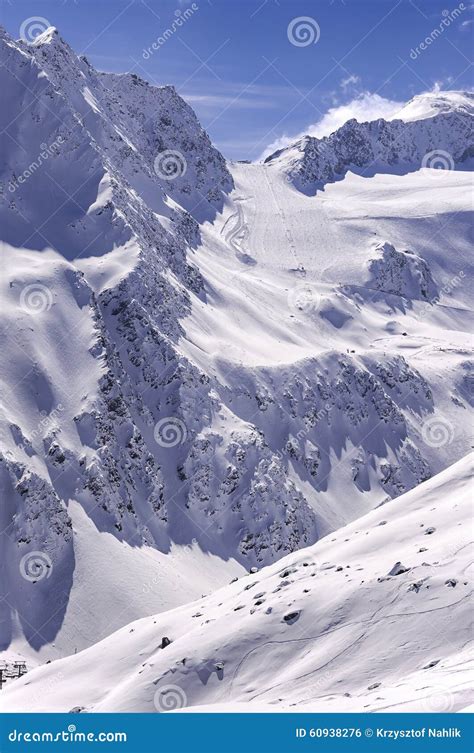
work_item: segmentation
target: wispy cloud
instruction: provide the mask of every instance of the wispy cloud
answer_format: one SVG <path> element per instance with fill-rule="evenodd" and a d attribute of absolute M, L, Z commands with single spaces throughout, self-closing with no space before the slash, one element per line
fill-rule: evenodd
<path fill-rule="evenodd" d="M 341 79 L 340 85 L 343 90 L 347 90 L 347 89 L 356 85 L 361 82 L 360 81 L 360 77 L 354 74 L 350 74 L 345 78 Z"/>
<path fill-rule="evenodd" d="M 181 95 L 186 101 L 194 107 L 205 107 L 209 109 L 217 109 L 231 105 L 232 107 L 241 108 L 264 109 L 273 108 L 277 106 L 276 100 L 264 99 L 260 99 L 242 96 L 238 97 L 232 94 L 226 95 L 198 94 L 187 94 L 182 91 Z"/>
<path fill-rule="evenodd" d="M 193 82 L 193 86 L 188 91 L 177 89 L 182 97 L 192 106 L 201 112 L 212 113 L 217 117 L 221 111 L 231 114 L 234 110 L 241 109 L 266 110 L 281 108 L 284 102 L 292 102 L 299 96 L 293 87 L 284 85 L 266 84 L 251 84 L 240 82 L 223 81 L 213 83 L 212 93 L 206 83 Z"/>

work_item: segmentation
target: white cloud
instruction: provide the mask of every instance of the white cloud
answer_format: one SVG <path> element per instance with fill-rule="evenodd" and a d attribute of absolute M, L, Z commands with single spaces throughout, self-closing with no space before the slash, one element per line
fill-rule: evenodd
<path fill-rule="evenodd" d="M 353 87 L 359 83 L 361 78 L 357 75 L 353 74 L 349 74 L 347 77 L 342 79 L 340 83 L 341 88 L 344 90 L 348 89 L 349 87 Z"/>
<path fill-rule="evenodd" d="M 348 103 L 331 107 L 319 120 L 312 124 L 299 133 L 291 135 L 284 135 L 273 142 L 265 149 L 260 158 L 263 159 L 277 150 L 294 143 L 306 135 L 321 138 L 328 135 L 343 125 L 347 120 L 354 118 L 359 122 L 371 121 L 380 118 L 391 119 L 406 103 L 384 98 L 375 93 L 364 92 L 353 99 Z"/>
<path fill-rule="evenodd" d="M 252 97 L 214 94 L 188 94 L 182 93 L 181 96 L 193 107 L 204 107 L 210 109 L 219 109 L 230 106 L 234 107 L 256 109 L 268 109 L 278 106 L 275 100 L 256 99 Z"/>

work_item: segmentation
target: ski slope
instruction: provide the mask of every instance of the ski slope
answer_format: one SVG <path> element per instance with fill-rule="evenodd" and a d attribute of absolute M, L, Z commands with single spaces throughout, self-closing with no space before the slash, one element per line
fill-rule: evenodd
<path fill-rule="evenodd" d="M 397 248 L 416 250 L 428 263 L 441 289 L 461 273 L 466 280 L 472 272 L 470 220 L 472 173 L 468 170 L 450 171 L 422 170 L 404 175 L 378 174 L 366 178 L 350 172 L 343 181 L 328 185 L 316 197 L 304 195 L 288 183 L 280 170 L 270 165 L 235 164 L 231 167 L 235 187 L 222 214 L 203 228 L 203 243 L 196 253 L 196 260 L 213 289 L 204 306 L 195 301 L 191 320 L 186 323 L 187 338 L 207 352 L 230 353 L 253 365 L 275 364 L 317 354 L 327 349 L 328 337 L 342 352 L 349 347 L 372 348 L 379 334 L 396 351 L 416 350 L 417 336 L 434 344 L 464 343 L 472 324 L 470 286 L 462 285 L 440 298 L 438 307 L 415 300 L 411 308 L 390 300 L 382 308 L 370 280 L 368 266 L 378 244 L 389 242 Z M 338 327 L 318 314 L 326 308 L 340 309 L 344 327 Z M 341 296 L 340 287 L 353 286 L 365 299 L 362 306 Z M 314 299 L 306 312 L 298 309 L 298 290 L 307 288 Z M 389 321 L 392 328 L 409 329 L 409 341 L 385 335 Z M 235 236 L 229 241 L 229 225 Z"/>

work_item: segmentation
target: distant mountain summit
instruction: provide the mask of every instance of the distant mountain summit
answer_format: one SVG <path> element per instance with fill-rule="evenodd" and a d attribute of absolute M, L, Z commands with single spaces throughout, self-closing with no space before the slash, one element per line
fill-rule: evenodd
<path fill-rule="evenodd" d="M 406 122 L 434 117 L 440 114 L 445 114 L 474 115 L 474 93 L 467 91 L 439 91 L 421 94 L 414 97 L 400 110 L 393 117 L 393 119 L 399 119 Z"/>
<path fill-rule="evenodd" d="M 452 169 L 474 156 L 474 138 L 473 127 L 474 95 L 467 92 L 441 92 L 437 94 L 419 95 L 413 99 L 389 121 L 382 119 L 361 123 L 352 118 L 329 136 L 321 138 L 307 136 L 294 144 L 278 151 L 266 158 L 265 164 L 278 163 L 288 176 L 289 180 L 301 191 L 312 193 L 325 184 L 342 177 L 350 168 L 368 175 L 378 172 L 395 171 L 412 171 L 425 167 Z"/>

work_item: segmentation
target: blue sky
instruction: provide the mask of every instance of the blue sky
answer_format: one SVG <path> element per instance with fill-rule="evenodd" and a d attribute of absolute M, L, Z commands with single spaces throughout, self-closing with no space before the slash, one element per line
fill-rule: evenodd
<path fill-rule="evenodd" d="M 173 84 L 192 105 L 215 144 L 231 159 L 256 159 L 269 145 L 278 146 L 308 130 L 319 136 L 354 114 L 361 120 L 389 114 L 415 94 L 435 88 L 472 89 L 472 70 L 469 66 L 474 31 L 472 2 L 453 0 L 279 0 L 198 0 L 194 3 L 177 0 L 0 0 L 0 23 L 17 38 L 21 28 L 37 28 L 30 19 L 37 16 L 55 26 L 76 51 L 85 54 L 98 69 L 119 72 L 132 71 L 155 84 Z M 419 45 L 430 36 L 431 41 L 422 50 Z"/>

